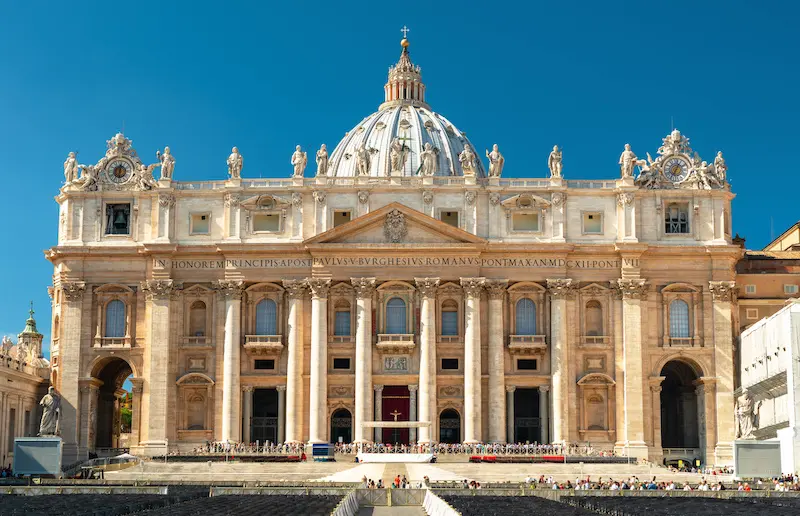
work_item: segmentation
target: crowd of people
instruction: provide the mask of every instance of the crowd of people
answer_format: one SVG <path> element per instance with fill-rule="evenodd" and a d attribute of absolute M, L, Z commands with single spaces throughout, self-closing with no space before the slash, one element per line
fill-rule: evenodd
<path fill-rule="evenodd" d="M 285 443 L 281 444 L 271 443 L 251 443 L 251 444 L 227 442 L 214 442 L 208 441 L 204 445 L 196 447 L 192 450 L 192 454 L 197 455 L 214 455 L 223 454 L 252 455 L 299 455 L 304 453 L 306 447 L 301 443 Z"/>
<path fill-rule="evenodd" d="M 364 476 L 361 481 L 363 488 L 372 489 L 381 489 L 390 487 L 393 489 L 420 489 L 429 485 L 430 481 L 427 476 L 424 477 L 423 482 L 412 483 L 405 475 L 398 475 L 393 480 L 390 486 L 385 485 L 382 479 L 377 480 L 377 482 Z"/>
<path fill-rule="evenodd" d="M 479 443 L 475 444 L 447 443 L 417 444 L 353 443 L 336 443 L 335 448 L 336 453 L 343 454 L 372 453 L 419 453 L 442 454 L 495 455 L 520 455 L 529 456 L 558 455 L 581 456 L 614 456 L 614 451 L 596 449 L 590 444 L 571 444 L 566 446 L 558 444 L 521 443 L 511 444 L 493 444 Z"/>
<path fill-rule="evenodd" d="M 649 490 L 672 491 L 717 491 L 734 490 L 742 492 L 749 492 L 754 490 L 749 482 L 739 482 L 734 485 L 727 486 L 721 480 L 709 480 L 704 477 L 694 486 L 688 482 L 658 481 L 655 476 L 650 480 L 641 480 L 635 476 L 620 480 L 598 478 L 595 482 L 589 477 L 582 479 L 576 479 L 574 483 L 568 480 L 564 482 L 556 482 L 552 476 L 546 477 L 542 474 L 538 479 L 530 476 L 525 478 L 525 484 L 531 488 L 542 488 L 556 490 Z M 793 475 L 786 475 L 765 481 L 759 479 L 755 483 L 755 490 L 792 491 L 800 491 L 800 477 Z M 463 488 L 475 488 L 465 480 L 461 483 Z"/>

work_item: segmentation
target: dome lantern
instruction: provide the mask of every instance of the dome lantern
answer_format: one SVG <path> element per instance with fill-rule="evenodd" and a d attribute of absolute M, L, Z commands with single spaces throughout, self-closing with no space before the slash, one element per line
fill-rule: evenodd
<path fill-rule="evenodd" d="M 397 63 L 389 68 L 387 83 L 384 88 L 385 92 L 385 100 L 379 109 L 396 105 L 411 105 L 428 107 L 425 101 L 425 86 L 421 79 L 421 68 L 412 63 L 408 49 L 410 43 L 406 37 L 409 30 L 405 27 L 400 30 L 404 33 L 404 37 L 400 42 L 402 49 L 400 57 Z"/>

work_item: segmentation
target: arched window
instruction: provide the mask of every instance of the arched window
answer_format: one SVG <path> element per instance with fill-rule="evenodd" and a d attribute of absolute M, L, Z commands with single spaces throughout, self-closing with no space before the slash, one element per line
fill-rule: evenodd
<path fill-rule="evenodd" d="M 601 303 L 593 299 L 586 304 L 585 313 L 585 330 L 587 336 L 603 336 L 603 316 Z"/>
<path fill-rule="evenodd" d="M 458 304 L 453 300 L 446 300 L 441 307 L 441 336 L 458 336 Z"/>
<path fill-rule="evenodd" d="M 120 300 L 111 300 L 106 306 L 105 337 L 114 338 L 120 338 L 125 337 L 126 316 L 125 311 L 126 311 L 124 302 Z"/>
<path fill-rule="evenodd" d="M 344 300 L 338 300 L 335 306 L 334 329 L 334 336 L 351 336 L 351 304 Z"/>
<path fill-rule="evenodd" d="M 677 338 L 687 338 L 690 336 L 689 323 L 689 309 L 688 305 L 685 301 L 678 299 L 671 301 L 669 309 L 670 331 L 670 337 Z"/>
<path fill-rule="evenodd" d="M 277 307 L 275 302 L 270 299 L 264 299 L 256 305 L 256 335 L 277 335 Z"/>
<path fill-rule="evenodd" d="M 386 307 L 386 334 L 407 334 L 406 304 L 403 299 L 396 297 L 388 300 Z"/>
<path fill-rule="evenodd" d="M 199 337 L 205 336 L 206 324 L 206 304 L 202 301 L 196 301 L 190 306 L 189 334 L 190 336 Z"/>
<path fill-rule="evenodd" d="M 516 305 L 516 335 L 536 335 L 536 305 L 530 298 L 521 298 Z"/>

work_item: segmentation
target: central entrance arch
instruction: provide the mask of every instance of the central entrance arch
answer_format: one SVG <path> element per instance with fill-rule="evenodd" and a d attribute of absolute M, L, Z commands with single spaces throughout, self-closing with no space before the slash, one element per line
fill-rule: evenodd
<path fill-rule="evenodd" d="M 459 413 L 454 409 L 450 408 L 442 411 L 439 417 L 439 443 L 455 444 L 461 442 L 461 421 Z"/>
<path fill-rule="evenodd" d="M 340 408 L 333 412 L 331 419 L 330 440 L 335 443 L 339 442 L 346 443 L 352 442 L 352 415 L 350 411 L 344 408 Z"/>
<path fill-rule="evenodd" d="M 89 446 L 94 445 L 94 449 L 109 448 L 120 448 L 120 436 L 123 425 L 121 413 L 123 403 L 128 393 L 122 388 L 124 383 L 133 373 L 132 367 L 127 361 L 119 357 L 107 357 L 96 364 L 91 375 L 102 383 L 99 387 L 97 393 L 96 410 L 94 428 L 89 428 Z"/>
<path fill-rule="evenodd" d="M 700 378 L 701 373 L 691 365 L 681 360 L 671 360 L 664 365 L 661 371 L 661 375 L 664 379 L 661 385 L 661 439 L 662 447 L 666 449 L 675 448 L 687 449 L 692 448 L 700 448 L 704 429 L 701 424 L 702 418 L 702 401 L 698 397 L 695 383 Z"/>

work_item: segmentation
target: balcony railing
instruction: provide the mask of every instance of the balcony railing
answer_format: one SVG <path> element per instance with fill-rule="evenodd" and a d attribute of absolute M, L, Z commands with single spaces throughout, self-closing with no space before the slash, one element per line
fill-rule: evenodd
<path fill-rule="evenodd" d="M 354 340 L 353 336 L 349 335 L 343 336 L 332 335 L 330 338 L 330 342 L 336 344 L 348 344 L 353 342 Z"/>
<path fill-rule="evenodd" d="M 278 355 L 283 351 L 282 335 L 246 335 L 245 340 L 244 347 L 247 352 L 252 355 Z"/>
<path fill-rule="evenodd" d="M 610 338 L 607 336 L 591 336 L 587 335 L 585 336 L 581 336 L 581 342 L 583 346 L 601 347 L 606 345 L 610 342 Z"/>
<path fill-rule="evenodd" d="M 129 348 L 131 347 L 131 339 L 129 335 L 124 337 L 94 337 L 94 347 L 97 348 L 122 349 Z"/>
<path fill-rule="evenodd" d="M 411 352 L 415 346 L 415 334 L 378 334 L 376 346 L 379 352 L 406 353 Z"/>
<path fill-rule="evenodd" d="M 212 347 L 212 341 L 210 337 L 202 336 L 185 336 L 182 340 L 182 346 L 190 348 L 201 348 Z"/>
<path fill-rule="evenodd" d="M 512 354 L 544 354 L 547 347 L 545 335 L 509 335 L 509 352 Z"/>
<path fill-rule="evenodd" d="M 702 347 L 702 340 L 691 337 L 666 337 L 664 340 L 663 347 L 680 347 L 684 348 L 691 347 Z"/>
<path fill-rule="evenodd" d="M 439 343 L 446 344 L 458 344 L 462 342 L 463 342 L 463 338 L 460 336 L 450 336 L 443 335 L 439 336 Z"/>

